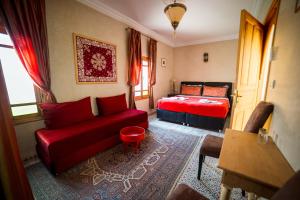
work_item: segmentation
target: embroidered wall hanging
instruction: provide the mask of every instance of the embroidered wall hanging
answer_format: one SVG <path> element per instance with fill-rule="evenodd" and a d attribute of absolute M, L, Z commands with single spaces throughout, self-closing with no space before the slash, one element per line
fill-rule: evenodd
<path fill-rule="evenodd" d="M 117 82 L 116 56 L 116 46 L 111 44 L 105 43 L 105 42 L 89 38 L 85 36 L 80 35 L 73 33 L 74 47 L 74 51 L 76 70 L 76 79 L 77 83 L 110 83 Z"/>

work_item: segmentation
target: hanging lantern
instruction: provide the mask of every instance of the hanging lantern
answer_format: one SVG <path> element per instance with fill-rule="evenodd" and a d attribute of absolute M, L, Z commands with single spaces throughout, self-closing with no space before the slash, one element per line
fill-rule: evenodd
<path fill-rule="evenodd" d="M 177 3 L 176 0 L 174 0 L 174 3 L 167 5 L 165 9 L 164 8 L 164 13 L 166 14 L 170 21 L 174 29 L 175 32 L 178 26 L 180 22 L 180 21 L 185 13 L 187 9 L 185 5 L 181 3 Z"/>

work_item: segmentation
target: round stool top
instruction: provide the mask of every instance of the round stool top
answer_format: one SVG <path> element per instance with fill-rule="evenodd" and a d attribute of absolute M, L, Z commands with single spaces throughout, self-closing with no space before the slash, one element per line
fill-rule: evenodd
<path fill-rule="evenodd" d="M 137 126 L 128 126 L 130 127 L 126 127 L 122 129 L 121 128 L 120 135 L 120 139 L 124 142 L 135 142 L 143 140 L 145 136 L 145 129 L 141 127 Z"/>

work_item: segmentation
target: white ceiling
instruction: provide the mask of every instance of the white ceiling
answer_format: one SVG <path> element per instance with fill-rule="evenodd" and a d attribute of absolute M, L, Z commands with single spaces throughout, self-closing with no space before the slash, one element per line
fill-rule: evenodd
<path fill-rule="evenodd" d="M 255 9 L 256 3 L 257 0 L 179 0 L 176 2 L 183 2 L 187 7 L 187 11 L 180 23 L 175 38 L 173 38 L 173 30 L 171 25 L 163 11 L 166 5 L 173 0 L 78 0 L 81 2 L 100 11 L 128 24 L 134 28 L 138 29 L 144 33 L 152 36 L 157 39 L 172 45 L 173 46 L 181 46 L 216 41 L 232 39 L 236 38 L 239 30 L 240 10 L 245 9 L 251 12 Z"/>

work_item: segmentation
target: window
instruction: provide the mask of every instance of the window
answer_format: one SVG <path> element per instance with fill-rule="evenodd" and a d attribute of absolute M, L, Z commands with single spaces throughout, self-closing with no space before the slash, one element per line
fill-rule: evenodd
<path fill-rule="evenodd" d="M 17 54 L 14 49 L 12 42 L 7 34 L 0 34 L 0 59 L 7 89 L 13 117 L 17 120 L 25 117 L 29 117 L 38 116 L 38 111 L 36 103 L 36 100 L 33 83 L 31 79 L 22 64 Z"/>
<path fill-rule="evenodd" d="M 135 99 L 139 100 L 140 99 L 145 99 L 149 97 L 148 82 L 148 59 L 147 57 L 143 57 L 142 60 L 142 68 L 140 82 L 135 88 Z"/>

